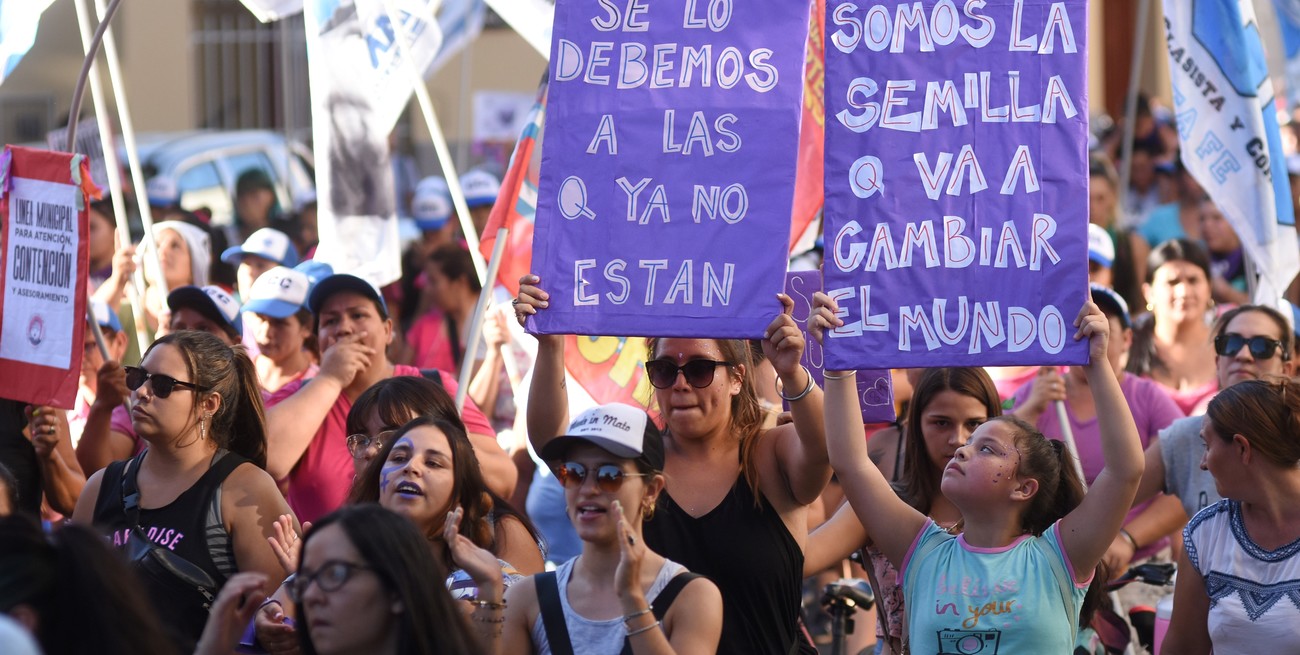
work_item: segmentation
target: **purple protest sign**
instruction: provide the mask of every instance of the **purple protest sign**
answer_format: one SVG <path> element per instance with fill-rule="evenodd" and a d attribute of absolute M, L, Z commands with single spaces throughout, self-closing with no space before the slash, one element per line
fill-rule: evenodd
<path fill-rule="evenodd" d="M 862 7 L 843 0 L 827 0 L 825 190 L 825 286 L 838 303 L 846 325 L 833 332 L 827 347 L 828 368 L 1078 364 L 1087 361 L 1087 343 L 1073 341 L 1073 320 L 1086 298 L 1088 200 L 1086 46 L 1087 9 L 1085 1 L 995 0 L 889 2 Z"/>
<path fill-rule="evenodd" d="M 821 289 L 821 276 L 819 271 L 799 271 L 787 273 L 785 290 L 794 302 L 793 317 L 804 336 L 806 344 L 802 362 L 812 376 L 815 383 L 824 388 L 824 349 L 808 333 L 807 322 L 812 310 L 812 295 Z M 864 423 L 885 423 L 894 421 L 896 417 L 894 404 L 891 374 L 888 369 L 880 370 L 863 369 L 856 372 L 857 389 Z"/>
<path fill-rule="evenodd" d="M 789 0 L 733 1 L 559 0 L 556 4 L 548 102 L 534 237 L 533 269 L 550 295 L 550 308 L 528 319 L 530 332 L 599 335 L 759 338 L 777 312 L 786 264 L 801 104 L 809 3 Z"/>

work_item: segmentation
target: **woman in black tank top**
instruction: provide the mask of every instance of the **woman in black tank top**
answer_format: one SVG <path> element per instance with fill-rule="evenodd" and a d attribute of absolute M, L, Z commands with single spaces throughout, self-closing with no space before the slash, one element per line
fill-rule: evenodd
<path fill-rule="evenodd" d="M 130 462 L 117 462 L 92 476 L 77 504 L 72 520 L 96 526 L 115 547 L 141 556 L 134 562 L 160 620 L 177 646 L 191 650 L 202 630 L 210 601 L 193 586 L 162 570 L 146 568 L 152 560 L 182 561 L 202 570 L 218 587 L 235 571 L 255 571 L 267 575 L 266 592 L 270 591 L 285 577 L 265 539 L 273 534 L 274 517 L 291 512 L 273 481 L 265 472 L 266 442 L 262 424 L 262 406 L 253 365 L 241 350 L 236 351 L 210 334 L 183 330 L 158 339 L 145 354 L 140 366 L 127 368 L 127 383 L 132 391 L 132 425 L 150 447 Z M 157 556 L 137 541 L 147 538 Z"/>
<path fill-rule="evenodd" d="M 821 391 L 800 363 L 805 343 L 792 315 L 794 301 L 780 293 L 783 310 L 769 326 L 761 347 L 782 381 L 784 397 L 790 404 L 795 422 L 762 431 L 763 414 L 753 383 L 754 365 L 747 342 L 735 340 L 687 339 L 650 339 L 646 371 L 655 389 L 654 399 L 665 421 L 666 488 L 659 498 L 655 517 L 644 525 L 648 547 L 717 582 L 725 605 L 719 654 L 784 655 L 815 652 L 798 627 L 807 506 L 817 499 L 831 476 L 823 426 Z M 539 452 L 552 435 L 561 434 L 568 418 L 564 385 L 564 336 L 539 334 L 539 350 L 528 402 L 529 436 Z M 534 274 L 523 277 L 515 315 L 519 321 L 545 308 L 547 296 Z"/>

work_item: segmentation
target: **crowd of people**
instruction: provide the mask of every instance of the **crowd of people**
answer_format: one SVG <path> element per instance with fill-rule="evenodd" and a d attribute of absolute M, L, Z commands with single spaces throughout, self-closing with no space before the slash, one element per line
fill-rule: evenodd
<path fill-rule="evenodd" d="M 1255 645 L 1297 643 L 1300 608 L 1300 387 L 1290 379 L 1297 348 L 1295 317 L 1281 304 L 1248 304 L 1239 238 L 1178 162 L 1169 118 L 1145 105 L 1136 132 L 1131 188 L 1120 189 L 1106 138 L 1092 152 L 1088 298 L 1075 318 L 1073 338 L 1087 343 L 1091 362 L 1079 367 L 934 368 L 895 372 L 896 422 L 864 426 L 854 371 L 824 371 L 824 387 L 801 362 L 808 344 L 786 295 L 761 340 L 650 338 L 643 370 L 652 392 L 648 405 L 571 405 L 564 335 L 524 335 L 521 325 L 550 306 L 546 280 L 527 274 L 513 303 L 491 309 L 476 345 L 470 331 L 482 287 L 442 179 L 424 179 L 408 199 L 413 225 L 399 281 L 382 289 L 314 260 L 314 215 L 310 202 L 283 213 L 265 173 L 241 175 L 233 224 L 216 227 L 154 188 L 156 258 L 113 239 L 116 218 L 106 201 L 89 206 L 93 319 L 105 336 L 105 357 L 87 329 L 76 406 L 71 410 L 0 401 L 0 651 L 141 653 L 811 654 L 824 639 L 817 610 L 805 600 L 812 581 L 855 574 L 870 580 L 877 606 L 860 614 L 855 653 L 1122 653 L 1132 638 L 1122 617 L 1153 603 L 1150 592 L 1107 596 L 1106 584 L 1140 562 L 1177 561 L 1179 574 L 1164 653 L 1243 652 Z M 464 175 L 473 230 L 481 231 L 500 187 L 490 173 Z M 841 324 L 833 299 L 817 293 L 805 332 L 815 339 Z M 136 316 L 126 298 L 139 261 L 152 284 Z"/>

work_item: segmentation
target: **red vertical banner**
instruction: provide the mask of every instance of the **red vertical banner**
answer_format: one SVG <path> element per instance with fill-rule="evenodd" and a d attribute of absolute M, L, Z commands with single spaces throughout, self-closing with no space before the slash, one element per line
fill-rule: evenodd
<path fill-rule="evenodd" d="M 85 156 L 8 146 L 0 157 L 0 278 L 3 288 L 0 299 L 0 397 L 29 403 L 73 408 L 80 373 L 86 313 L 88 253 L 87 196 L 98 197 Z"/>
<path fill-rule="evenodd" d="M 790 237 L 791 251 L 821 211 L 824 203 L 824 181 L 823 142 L 825 115 L 824 90 L 825 56 L 824 47 L 825 25 L 825 0 L 812 0 L 804 72 L 803 110 L 801 119 Z"/>

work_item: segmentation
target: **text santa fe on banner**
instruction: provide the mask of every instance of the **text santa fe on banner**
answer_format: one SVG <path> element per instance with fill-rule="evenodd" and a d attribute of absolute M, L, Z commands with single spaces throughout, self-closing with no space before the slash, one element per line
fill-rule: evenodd
<path fill-rule="evenodd" d="M 808 3 L 795 0 L 731 1 L 559 0 L 556 7 L 549 91 L 532 266 L 550 295 L 550 308 L 529 319 L 530 332 L 752 338 L 760 336 L 780 307 L 775 295 L 783 288 L 799 132 Z"/>
<path fill-rule="evenodd" d="M 1019 0 L 891 2 L 861 6 L 842 0 L 827 0 L 825 287 L 838 303 L 845 325 L 833 332 L 826 348 L 828 369 L 1084 363 L 1087 358 L 1087 343 L 1074 341 L 1072 323 L 1087 295 L 1086 234 L 1088 199 L 1086 45 L 1087 8 L 1084 1 Z"/>
<path fill-rule="evenodd" d="M 85 193 L 96 194 L 84 156 L 7 146 L 0 158 L 0 269 L 4 292 L 0 296 L 0 370 L 0 397 L 24 402 L 72 409 L 78 386 L 85 329 L 88 255 Z"/>

